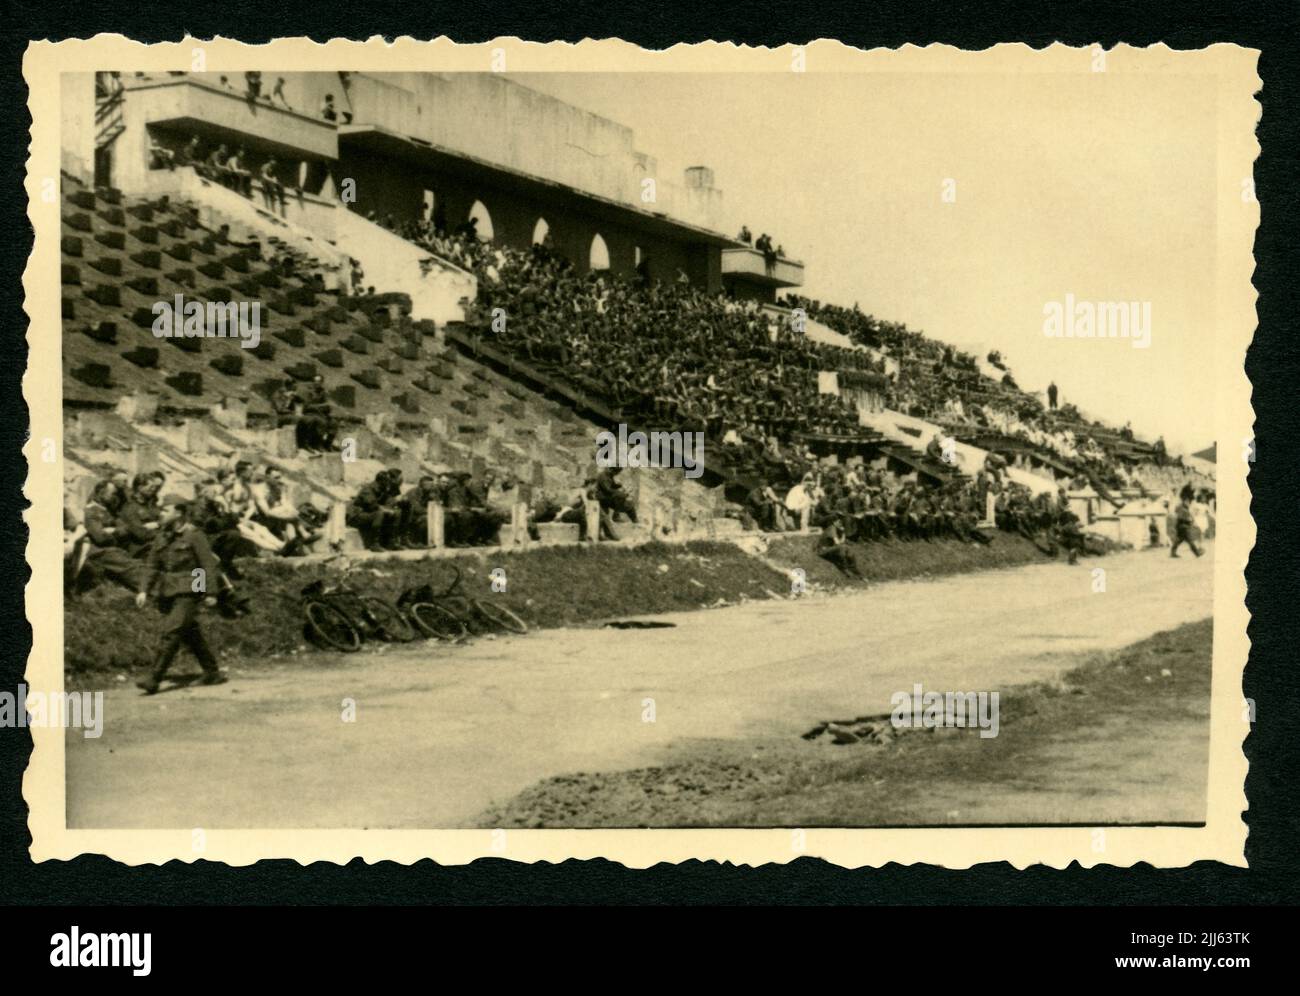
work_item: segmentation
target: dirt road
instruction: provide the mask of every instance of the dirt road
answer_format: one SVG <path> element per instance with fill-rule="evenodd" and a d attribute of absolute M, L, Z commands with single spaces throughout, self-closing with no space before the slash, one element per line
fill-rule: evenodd
<path fill-rule="evenodd" d="M 474 825 L 476 814 L 545 777 L 569 772 L 625 769 L 656 762 L 674 741 L 703 737 L 797 736 L 820 719 L 888 712 L 890 696 L 919 682 L 928 690 L 991 691 L 1060 674 L 1070 653 L 1119 648 L 1164 629 L 1211 615 L 1212 558 L 1171 560 L 1160 552 L 1122 554 L 1069 567 L 1061 562 L 926 581 L 883 584 L 865 592 L 655 617 L 674 627 L 642 630 L 565 629 L 447 649 L 428 644 L 349 656 L 309 655 L 299 661 L 234 670 L 228 686 L 185 688 L 146 698 L 127 685 L 106 690 L 102 738 L 68 737 L 68 820 L 71 827 L 223 828 L 450 827 Z M 1105 569 L 1105 592 L 1095 592 L 1094 568 Z M 346 699 L 355 702 L 355 721 L 345 721 Z"/>

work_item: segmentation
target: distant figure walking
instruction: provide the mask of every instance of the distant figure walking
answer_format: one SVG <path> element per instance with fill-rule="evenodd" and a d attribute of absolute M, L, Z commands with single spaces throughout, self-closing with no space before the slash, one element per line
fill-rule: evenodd
<path fill-rule="evenodd" d="M 1050 410 L 1056 410 L 1058 406 L 1058 389 L 1054 382 L 1048 385 L 1047 392 Z"/>

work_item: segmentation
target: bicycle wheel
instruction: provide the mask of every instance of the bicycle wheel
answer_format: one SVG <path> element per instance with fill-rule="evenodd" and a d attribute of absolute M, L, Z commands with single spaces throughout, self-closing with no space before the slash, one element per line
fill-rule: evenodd
<path fill-rule="evenodd" d="M 354 652 L 360 649 L 361 638 L 346 616 L 340 611 L 324 602 L 312 601 L 306 604 L 304 610 L 309 638 L 313 638 L 315 642 L 346 652 Z"/>
<path fill-rule="evenodd" d="M 495 628 L 503 631 L 524 634 L 528 632 L 527 624 L 517 615 L 500 604 L 480 599 L 471 599 L 471 603 L 477 614 L 486 620 Z"/>
<path fill-rule="evenodd" d="M 410 642 L 416 638 L 415 630 L 403 614 L 393 605 L 379 598 L 371 596 L 361 596 L 359 601 L 369 615 L 377 636 L 391 642 Z"/>
<path fill-rule="evenodd" d="M 468 635 L 469 630 L 464 621 L 451 609 L 436 603 L 424 602 L 412 604 L 408 609 L 408 615 L 419 630 L 430 637 L 447 640 L 455 640 Z"/>

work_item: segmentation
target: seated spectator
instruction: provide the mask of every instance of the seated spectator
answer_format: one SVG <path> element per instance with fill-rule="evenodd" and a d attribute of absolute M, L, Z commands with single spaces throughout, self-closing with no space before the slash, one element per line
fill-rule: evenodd
<path fill-rule="evenodd" d="M 285 198 L 284 186 L 277 176 L 278 163 L 273 155 L 260 167 L 259 176 L 264 200 L 267 206 L 273 210 L 284 206 Z"/>
<path fill-rule="evenodd" d="M 226 162 L 226 168 L 227 178 L 232 188 L 243 195 L 251 197 L 251 172 L 246 165 L 246 156 L 244 147 L 240 146 L 235 153 L 230 156 Z"/>
<path fill-rule="evenodd" d="M 200 172 L 207 178 L 224 185 L 229 185 L 229 175 L 227 167 L 227 161 L 229 157 L 227 146 L 223 143 L 211 152 L 206 159 L 203 167 Z"/>
<path fill-rule="evenodd" d="M 377 473 L 372 483 L 363 486 L 349 504 L 346 513 L 346 524 L 360 532 L 363 543 L 368 550 L 396 550 L 402 546 L 401 538 L 402 511 L 398 504 L 400 485 L 393 477 L 391 471 L 385 470 Z"/>
<path fill-rule="evenodd" d="M 261 474 L 252 476 L 249 490 L 254 508 L 251 519 L 284 543 L 279 553 L 285 557 L 304 554 L 307 545 L 315 539 L 315 535 L 301 522 L 298 509 L 289 499 L 286 485 L 280 469 L 269 465 Z"/>
<path fill-rule="evenodd" d="M 154 138 L 150 136 L 149 147 L 150 168 L 155 170 L 165 168 L 171 171 L 175 170 L 177 163 L 175 154 L 168 148 L 158 143 Z"/>
<path fill-rule="evenodd" d="M 131 548 L 147 551 L 148 547 L 136 548 L 132 535 L 118 522 L 117 515 L 124 503 L 124 497 L 114 481 L 107 480 L 97 483 L 85 508 L 83 521 L 66 563 L 65 584 L 69 591 L 87 590 L 103 577 L 133 592 L 141 591 L 147 576 L 141 559 L 132 555 Z"/>
<path fill-rule="evenodd" d="M 857 565 L 856 558 L 847 544 L 843 524 L 838 520 L 834 520 L 818 539 L 817 548 L 818 555 L 835 566 L 848 577 L 861 580 L 863 576 Z"/>

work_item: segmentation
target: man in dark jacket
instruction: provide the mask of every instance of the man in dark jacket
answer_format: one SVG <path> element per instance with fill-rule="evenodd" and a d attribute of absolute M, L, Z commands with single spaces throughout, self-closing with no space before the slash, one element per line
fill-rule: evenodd
<path fill-rule="evenodd" d="M 150 675 L 136 683 L 147 694 L 155 694 L 182 644 L 189 648 L 203 669 L 202 684 L 223 684 L 227 679 L 220 671 L 200 625 L 201 605 L 216 606 L 216 594 L 222 583 L 221 568 L 203 532 L 190 521 L 190 508 L 183 499 L 173 495 L 164 499 L 159 518 L 159 534 L 149 554 L 147 581 L 135 598 L 137 607 L 143 608 L 150 594 L 155 595 L 164 618 L 159 651 Z"/>

